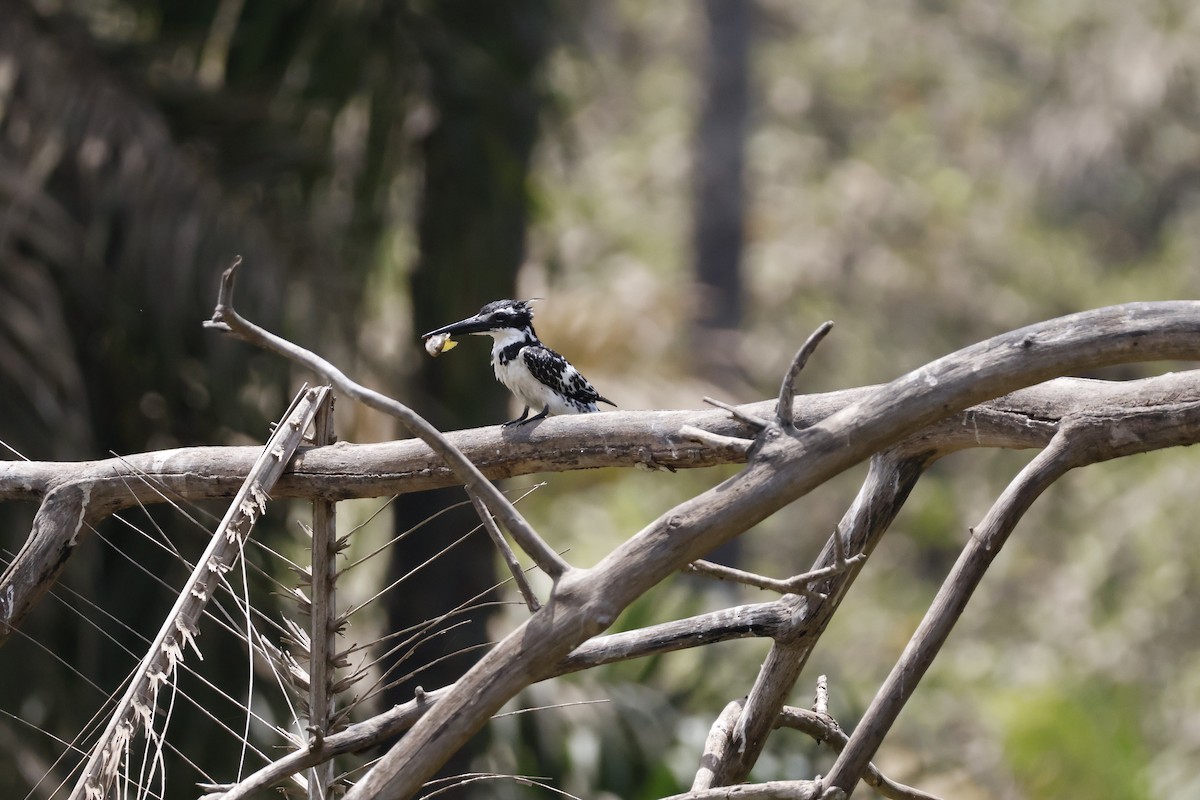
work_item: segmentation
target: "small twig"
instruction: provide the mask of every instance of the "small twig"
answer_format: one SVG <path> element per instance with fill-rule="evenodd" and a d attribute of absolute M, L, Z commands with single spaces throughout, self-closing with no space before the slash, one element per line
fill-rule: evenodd
<path fill-rule="evenodd" d="M 841 574 L 851 567 L 866 560 L 867 554 L 862 552 L 850 557 L 845 556 L 845 547 L 842 541 L 841 525 L 839 525 L 832 534 L 833 563 L 827 566 L 815 569 L 788 579 L 782 582 L 787 591 L 825 599 L 825 595 L 812 588 L 815 584 Z"/>
<path fill-rule="evenodd" d="M 679 436 L 684 439 L 697 442 L 716 450 L 730 450 L 744 456 L 749 450 L 753 444 L 752 440 L 736 437 L 732 437 L 714 433 L 691 425 L 684 425 L 679 430 Z"/>
<path fill-rule="evenodd" d="M 1069 420 L 1064 422 L 1050 444 L 1022 469 L 997 500 L 970 538 L 903 653 L 882 685 L 829 773 L 830 785 L 847 790 L 856 782 L 947 638 L 986 571 L 1016 525 L 1037 497 L 1068 471 L 1085 463 L 1086 442 L 1077 447 L 1071 445 L 1077 429 Z"/>
<path fill-rule="evenodd" d="M 824 712 L 807 710 L 785 705 L 781 710 L 775 726 L 797 730 L 809 736 L 818 742 L 829 745 L 836 752 L 841 752 L 849 739 L 833 717 Z M 863 775 L 863 782 L 871 786 L 880 794 L 892 800 L 941 800 L 936 796 L 887 778 L 873 764 L 869 764 Z M 818 696 L 822 684 L 818 679 Z"/>
<path fill-rule="evenodd" d="M 698 560 L 687 565 L 687 571 L 783 594 L 799 594 L 812 599 L 823 600 L 827 596 L 813 589 L 813 584 L 844 573 L 850 567 L 858 564 L 866 559 L 866 553 L 861 553 L 849 558 L 845 557 L 843 544 L 840 539 L 840 529 L 833 534 L 834 552 L 834 563 L 787 579 L 777 579 L 704 560 Z"/>
<path fill-rule="evenodd" d="M 713 723 L 705 742 L 700 764 L 691 787 L 691 792 L 712 788 L 718 765 L 724 761 L 726 752 L 731 740 L 731 734 L 741 712 L 743 701 L 735 700 L 728 703 Z"/>
<path fill-rule="evenodd" d="M 731 416 L 747 425 L 756 431 L 760 431 L 770 426 L 768 422 L 758 417 L 748 413 L 736 406 L 715 399 L 711 397 L 705 396 L 703 402 L 728 412 Z"/>
<path fill-rule="evenodd" d="M 845 797 L 842 793 L 830 794 L 825 791 L 823 781 L 773 781 L 756 784 L 742 784 L 709 788 L 670 796 L 662 800 L 835 800 L 839 797 Z"/>
<path fill-rule="evenodd" d="M 834 323 L 830 321 L 826 321 L 811 334 L 796 354 L 782 382 L 776 408 L 776 422 L 787 429 L 793 425 L 793 417 L 792 410 L 796 381 L 805 364 L 816 348 L 830 331 Z"/>
<path fill-rule="evenodd" d="M 233 308 L 233 291 L 237 269 L 242 260 L 239 256 L 223 274 L 212 318 L 204 322 L 205 326 L 225 331 L 242 340 L 281 355 L 319 374 L 342 394 L 398 419 L 416 436 L 442 457 L 466 487 L 468 492 L 478 494 L 520 546 L 545 573 L 556 580 L 571 569 L 570 565 L 548 546 L 517 510 L 453 443 L 423 418 L 398 401 L 362 386 L 349 378 L 331 363 L 313 353 L 242 318 Z"/>
<path fill-rule="evenodd" d="M 796 591 L 791 587 L 790 581 L 776 579 L 701 559 L 690 563 L 686 566 L 687 571 L 721 580 L 725 580 L 765 590 L 786 594 Z"/>
<path fill-rule="evenodd" d="M 517 586 L 531 614 L 540 610 L 541 604 L 531 588 L 519 563 L 514 553 L 496 524 L 494 519 L 480 498 L 476 495 L 472 494 L 470 498 L 488 534 L 499 551 Z"/>
<path fill-rule="evenodd" d="M 828 679 L 826 675 L 822 674 L 817 678 L 813 709 L 814 713 L 825 717 L 829 717 L 829 696 Z"/>

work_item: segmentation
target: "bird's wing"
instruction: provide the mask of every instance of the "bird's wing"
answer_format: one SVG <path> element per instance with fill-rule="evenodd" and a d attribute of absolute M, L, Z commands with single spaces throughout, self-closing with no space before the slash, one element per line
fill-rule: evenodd
<path fill-rule="evenodd" d="M 540 382 L 554 390 L 581 403 L 610 402 L 602 398 L 586 378 L 561 355 L 547 347 L 530 345 L 522 349 L 521 356 L 530 373 Z"/>

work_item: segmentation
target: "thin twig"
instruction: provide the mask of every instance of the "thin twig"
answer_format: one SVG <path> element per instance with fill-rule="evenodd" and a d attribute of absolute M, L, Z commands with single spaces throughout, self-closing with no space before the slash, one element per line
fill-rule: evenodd
<path fill-rule="evenodd" d="M 778 398 L 775 417 L 778 424 L 786 429 L 793 426 L 793 415 L 792 411 L 796 381 L 805 364 L 816 348 L 830 331 L 834 323 L 830 321 L 825 321 L 811 334 L 796 354 L 782 382 Z"/>
<path fill-rule="evenodd" d="M 687 565 L 687 571 L 783 594 L 794 593 L 822 601 L 826 596 L 812 588 L 813 584 L 844 573 L 848 568 L 866 560 L 866 553 L 860 553 L 848 558 L 844 554 L 844 547 L 840 541 L 840 530 L 835 532 L 832 538 L 834 553 L 834 563 L 785 579 L 778 579 L 700 559 Z"/>
<path fill-rule="evenodd" d="M 751 572 L 705 560 L 699 559 L 688 564 L 686 568 L 689 572 L 745 585 L 782 594 L 793 592 L 789 581 L 772 578 Z"/>
<path fill-rule="evenodd" d="M 841 752 L 849 739 L 835 719 L 826 713 L 785 706 L 781 711 L 775 726 L 798 730 L 819 742 L 827 744 L 837 752 Z M 861 780 L 871 786 L 880 794 L 892 800 L 941 800 L 936 796 L 893 780 L 883 775 L 872 763 L 868 765 Z"/>
<path fill-rule="evenodd" d="M 736 437 L 732 437 L 715 433 L 690 425 L 684 425 L 679 430 L 679 436 L 683 439 L 700 443 L 716 450 L 731 450 L 743 456 L 748 452 L 753 444 L 752 440 Z"/>
<path fill-rule="evenodd" d="M 670 796 L 662 800 L 835 800 L 839 795 L 825 794 L 824 783 L 820 781 L 771 781 L 764 783 L 714 787 Z"/>
<path fill-rule="evenodd" d="M 497 526 L 491 514 L 477 495 L 471 495 L 471 500 L 487 532 L 500 553 L 516 584 L 530 612 L 535 613 L 541 608 L 541 604 L 531 588 L 515 555 Z"/>
<path fill-rule="evenodd" d="M 768 427 L 768 422 L 743 410 L 742 408 L 720 401 L 708 396 L 701 398 L 705 403 L 728 412 L 731 416 L 747 425 L 756 431 L 760 431 Z"/>
<path fill-rule="evenodd" d="M 517 543 L 547 575 L 556 580 L 572 568 L 536 532 L 496 486 L 490 483 L 462 452 L 439 431 L 406 406 L 391 398 L 354 382 L 332 364 L 319 356 L 257 326 L 240 316 L 233 307 L 233 293 L 236 271 L 241 262 L 240 255 L 222 275 L 217 302 L 211 320 L 205 321 L 204 326 L 225 331 L 242 340 L 279 354 L 319 374 L 342 394 L 377 410 L 399 419 L 409 431 L 442 457 L 467 488 L 468 494 L 477 494 L 509 532 Z"/>

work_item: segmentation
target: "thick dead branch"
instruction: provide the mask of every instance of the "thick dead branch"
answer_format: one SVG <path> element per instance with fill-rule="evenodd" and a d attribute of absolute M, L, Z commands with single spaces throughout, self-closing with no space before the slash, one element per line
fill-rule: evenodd
<path fill-rule="evenodd" d="M 341 393 L 367 406 L 397 418 L 412 434 L 420 439 L 442 458 L 471 494 L 478 496 L 501 522 L 518 544 L 548 576 L 556 580 L 572 567 L 542 540 L 520 513 L 504 496 L 454 444 L 422 417 L 397 401 L 354 382 L 332 364 L 313 353 L 259 327 L 240 316 L 233 307 L 233 293 L 237 269 L 241 262 L 240 256 L 222 275 L 217 302 L 211 320 L 204 322 L 206 326 L 225 331 L 242 340 L 281 355 L 321 375 Z"/>
<path fill-rule="evenodd" d="M 513 440 L 497 425 L 445 434 L 490 480 L 536 473 L 637 465 L 648 460 L 682 470 L 745 462 L 744 449 L 687 446 L 685 437 L 672 434 L 689 425 L 709 432 L 744 439 L 754 434 L 722 411 L 696 410 L 611 412 L 605 414 L 552 417 Z M 0 461 L 0 501 L 42 501 L 53 491 L 70 486 L 88 489 L 87 517 L 91 522 L 122 509 L 163 502 L 162 492 L 181 500 L 226 499 L 234 496 L 257 454 L 256 446 L 181 448 L 86 462 Z M 943 454 L 973 447 L 1029 448 L 1046 446 L 1063 416 L 1184 403 L 1200 398 L 1200 371 L 1188 371 L 1135 381 L 1117 382 L 1062 378 L 991 401 L 950 416 L 915 435 L 906 449 L 923 449 Z M 382 497 L 461 484 L 436 453 L 418 439 L 366 444 L 340 442 L 329 447 L 302 447 L 277 486 L 274 496 L 339 499 Z M 794 426 L 809 427 L 870 394 L 879 386 L 800 396 L 795 402 Z M 768 414 L 776 401 L 770 400 L 738 407 L 757 418 Z"/>
<path fill-rule="evenodd" d="M 383 797 L 408 797 L 504 703 L 523 688 L 546 675 L 547 669 L 581 642 L 610 625 L 620 611 L 668 575 L 734 537 L 843 470 L 895 444 L 933 422 L 975 404 L 1062 373 L 1125 362 L 1165 358 L 1194 358 L 1200 355 L 1200 302 L 1131 304 L 1064 317 L 987 340 L 919 368 L 813 426 L 763 441 L 745 471 L 668 512 L 589 569 L 568 571 L 556 584 L 546 605 L 477 662 L 447 695 L 402 738 L 347 795 L 347 800 Z"/>

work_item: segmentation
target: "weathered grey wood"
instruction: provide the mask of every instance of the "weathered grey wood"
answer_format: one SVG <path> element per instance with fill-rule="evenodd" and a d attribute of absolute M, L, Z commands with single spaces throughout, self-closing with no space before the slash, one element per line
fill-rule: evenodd
<path fill-rule="evenodd" d="M 321 752 L 325 737 L 332 733 L 331 723 L 335 714 L 335 695 L 333 688 L 336 671 L 335 658 L 337 650 L 335 640 L 337 624 L 337 558 L 336 502 L 326 499 L 315 499 L 312 511 L 310 582 L 310 630 L 308 654 L 308 748 Z M 335 775 L 333 761 L 329 760 L 309 770 L 307 792 L 308 800 L 324 800 L 331 797 Z M 316 446 L 326 446 L 336 441 L 334 423 L 333 396 L 319 408 L 313 423 L 313 441 Z"/>
<path fill-rule="evenodd" d="M 610 625 L 623 608 L 668 575 L 754 525 L 833 476 L 940 419 L 981 402 L 1061 374 L 1130 361 L 1200 358 L 1200 302 L 1137 303 L 1078 314 L 1027 327 L 977 344 L 915 370 L 810 427 L 793 433 L 775 425 L 763 431 L 747 469 L 710 490 L 675 507 L 617 548 L 591 569 L 569 571 L 557 582 L 546 605 L 484 656 L 376 765 L 347 795 L 347 800 L 409 796 L 503 704 L 581 642 Z"/>
<path fill-rule="evenodd" d="M 911 465 L 966 447 L 1045 447 L 1066 420 L 1106 419 L 1108 438 L 1128 452 L 1200 441 L 1200 372 L 1187 372 L 1124 384 L 1061 379 L 989 400 L 1022 384 L 1107 363 L 1200 356 L 1200 303 L 1134 304 L 1051 321 L 984 342 L 915 371 L 885 386 L 795 398 L 796 427 L 774 420 L 774 400 L 742 407 L 746 419 L 768 421 L 760 434 L 721 411 L 623 412 L 556 418 L 516 431 L 487 428 L 450 434 L 454 444 L 489 476 L 631 464 L 676 468 L 751 460 L 746 471 L 662 516 L 590 570 L 568 570 L 545 606 L 454 686 L 428 695 L 412 717 L 425 716 L 351 797 L 405 796 L 504 701 L 533 681 L 561 673 L 588 645 L 572 648 L 597 633 L 646 588 L 852 464 L 885 450 Z M 253 448 L 198 448 L 79 464 L 0 463 L 0 498 L 44 501 L 25 549 L 0 579 L 0 619 L 13 626 L 50 582 L 90 525 L 120 507 L 161 499 L 137 477 L 143 471 L 189 498 L 229 496 L 250 467 L 237 452 Z M 427 446 L 413 442 L 310 448 L 296 458 L 272 495 L 331 498 L 382 495 L 453 483 L 455 479 Z M 784 608 L 784 600 L 772 605 L 772 623 L 755 629 L 780 641 L 814 639 L 824 627 L 813 608 Z M 735 634 L 712 617 L 690 630 L 698 643 Z M 778 682 L 760 709 L 776 708 L 787 682 L 783 663 L 759 676 Z M 696 444 L 682 433 L 689 426 L 713 433 L 712 445 Z M 733 447 L 719 437 L 756 439 L 754 448 Z"/>
<path fill-rule="evenodd" d="M 828 776 L 830 785 L 842 787 L 849 795 L 862 772 L 946 640 L 985 573 L 1024 514 L 1041 494 L 1069 470 L 1098 462 L 1177 445 L 1200 437 L 1200 415 L 1191 410 L 1163 408 L 1141 413 L 1079 416 L 1065 421 L 1050 444 L 1031 461 L 1009 485 L 972 533 L 958 560 L 947 577 L 918 628 L 872 702 Z"/>
<path fill-rule="evenodd" d="M 554 677 L 610 663 L 662 654 L 734 639 L 775 636 L 792 618 L 795 596 L 766 603 L 738 606 L 628 632 L 595 637 L 582 645 L 557 664 L 547 677 Z M 422 693 L 421 697 L 394 707 L 362 722 L 349 725 L 346 730 L 326 738 L 322 752 L 304 751 L 290 754 L 258 770 L 234 786 L 206 795 L 207 800 L 245 800 L 293 774 L 333 756 L 360 751 L 377 746 L 409 728 L 452 688 L 450 686 Z"/>
<path fill-rule="evenodd" d="M 811 593 L 794 609 L 786 627 L 787 635 L 777 636 L 755 679 L 741 715 L 732 733 L 728 754 L 716 771 L 713 785 L 731 785 L 745 780 L 762 751 L 807 662 L 809 656 L 863 566 L 859 563 L 851 565 L 841 573 L 812 587 L 824 596 L 818 597 Z M 837 527 L 850 554 L 870 554 L 888 529 L 932 457 L 928 452 L 912 456 L 890 451 L 873 457 L 862 487 Z M 813 570 L 823 570 L 834 564 L 835 547 L 830 542 L 813 563 Z"/>

